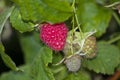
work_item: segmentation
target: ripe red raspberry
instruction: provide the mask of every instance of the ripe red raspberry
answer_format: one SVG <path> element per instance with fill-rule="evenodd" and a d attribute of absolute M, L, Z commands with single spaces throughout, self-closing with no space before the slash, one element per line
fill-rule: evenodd
<path fill-rule="evenodd" d="M 52 24 L 46 23 L 42 25 L 41 24 L 40 31 L 40 37 L 42 41 L 52 49 L 56 51 L 59 51 L 63 49 L 65 44 L 68 30 L 68 28 L 67 28 L 65 23 Z"/>

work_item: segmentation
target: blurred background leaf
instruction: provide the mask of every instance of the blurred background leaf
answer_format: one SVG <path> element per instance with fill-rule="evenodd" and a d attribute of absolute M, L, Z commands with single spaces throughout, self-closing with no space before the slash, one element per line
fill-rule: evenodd
<path fill-rule="evenodd" d="M 38 51 L 34 58 L 33 60 L 32 58 L 31 62 L 33 62 L 26 65 L 22 65 L 24 66 L 19 68 L 23 70 L 21 73 L 21 71 L 19 72 L 12 72 L 14 71 L 7 73 L 3 74 L 0 78 L 0 80 L 17 80 L 15 79 L 20 80 L 28 80 L 32 79 L 37 80 L 55 80 L 53 76 L 53 74 L 50 69 L 49 67 L 48 69 L 48 63 L 52 63 L 52 50 L 46 47 L 41 47 L 43 48 L 38 48 L 40 49 L 36 51 Z M 33 49 L 31 50 L 36 50 L 34 49 Z M 7 59 L 9 59 L 8 57 Z M 30 53 L 29 54 L 30 56 Z M 17 79 L 18 78 L 20 79 Z"/>
<path fill-rule="evenodd" d="M 119 0 L 110 0 L 110 3 L 119 2 Z"/>
<path fill-rule="evenodd" d="M 4 46 L 0 43 L 0 54 L 2 58 L 2 59 L 6 65 L 6 66 L 15 71 L 18 71 L 19 69 L 18 67 L 17 69 L 15 62 L 14 64 L 14 60 L 13 62 L 12 60 L 5 52 Z"/>
<path fill-rule="evenodd" d="M 39 48 L 39 52 L 37 53 L 39 53 L 35 58 L 31 66 L 31 75 L 34 80 L 55 80 L 52 72 L 48 67 L 48 63 L 52 63 L 52 50 L 48 48 L 44 47 L 43 46 L 40 50 Z"/>
<path fill-rule="evenodd" d="M 120 50 L 118 49 L 119 48 L 113 45 L 108 44 L 105 42 L 99 42 L 98 45 L 98 52 L 96 58 L 89 60 L 85 60 L 83 63 L 84 67 L 85 67 L 96 72 L 96 73 L 109 74 L 113 74 L 115 70 L 115 69 L 120 63 Z"/>
<path fill-rule="evenodd" d="M 1 38 L 1 34 L 4 26 L 7 20 L 11 14 L 14 8 L 14 6 L 13 6 L 9 8 L 8 8 L 1 13 L 0 16 L 0 36 Z"/>
<path fill-rule="evenodd" d="M 43 47 L 42 42 L 40 42 L 39 33 L 35 32 L 31 33 L 25 33 L 20 35 L 20 40 L 22 51 L 23 49 L 25 63 L 31 63 L 36 55 L 37 55 L 42 47 Z"/>
<path fill-rule="evenodd" d="M 87 72 L 83 71 L 80 71 L 76 73 L 71 73 L 63 80 L 91 80 L 91 78 L 89 74 Z"/>
<path fill-rule="evenodd" d="M 20 68 L 25 71 L 21 72 L 16 72 L 12 71 L 5 73 L 0 76 L 0 80 L 31 80 L 31 78 L 29 74 L 30 72 L 29 73 L 30 69 L 30 65 L 26 65 L 21 67 Z"/>
<path fill-rule="evenodd" d="M 94 30 L 97 30 L 96 35 L 98 37 L 102 36 L 103 33 L 105 33 L 108 26 L 109 22 L 111 18 L 111 10 L 107 9 L 106 8 L 96 4 L 97 3 L 93 0 L 92 1 L 84 0 L 80 0 L 78 5 L 77 12 L 78 17 L 79 21 L 82 26 L 83 31 L 86 32 Z"/>

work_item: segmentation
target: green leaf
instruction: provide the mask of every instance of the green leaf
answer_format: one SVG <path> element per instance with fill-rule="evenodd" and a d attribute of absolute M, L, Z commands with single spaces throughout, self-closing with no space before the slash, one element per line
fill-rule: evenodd
<path fill-rule="evenodd" d="M 50 67 L 54 75 L 55 79 L 56 80 L 62 80 L 68 75 L 68 71 L 65 65 L 61 63 L 60 65 L 60 63 L 63 58 L 63 54 L 62 56 L 58 51 L 57 54 L 53 54 L 53 56 L 52 65 Z M 58 64 L 59 64 L 59 65 L 58 66 Z"/>
<path fill-rule="evenodd" d="M 6 65 L 7 66 L 13 70 L 16 71 L 20 70 L 16 67 L 16 65 L 15 64 L 10 57 L 6 54 L 4 50 L 5 50 L 3 45 L 1 43 L 0 46 L 0 54 L 3 60 Z"/>
<path fill-rule="evenodd" d="M 110 0 L 110 4 L 111 3 L 119 2 L 119 0 Z"/>
<path fill-rule="evenodd" d="M 108 2 L 105 0 L 96 0 L 97 3 L 103 5 L 104 5 Z"/>
<path fill-rule="evenodd" d="M 52 50 L 48 48 L 44 47 L 43 47 L 39 50 L 38 54 L 39 53 L 34 60 L 31 66 L 31 75 L 34 80 L 55 80 L 51 71 L 48 67 L 48 63 L 51 63 L 52 61 Z"/>
<path fill-rule="evenodd" d="M 14 6 L 13 6 L 9 8 L 8 8 L 4 11 L 2 11 L 4 12 L 0 14 L 0 35 L 1 35 L 3 28 L 5 24 L 5 23 L 11 14 L 12 10 L 13 12 Z"/>
<path fill-rule="evenodd" d="M 31 63 L 36 55 L 40 52 L 39 51 L 43 46 L 41 43 L 43 42 L 40 42 L 39 33 L 35 32 L 32 33 L 22 34 L 18 37 L 20 37 L 20 42 L 22 50 L 23 50 L 25 63 Z"/>
<path fill-rule="evenodd" d="M 119 66 L 118 65 L 117 70 L 119 70 L 120 72 L 120 63 Z"/>
<path fill-rule="evenodd" d="M 117 43 L 118 48 L 120 49 L 120 39 Z"/>
<path fill-rule="evenodd" d="M 69 1 L 61 0 L 43 0 L 43 2 L 44 2 L 50 7 L 56 9 L 60 11 L 67 12 L 72 12 L 72 8 L 71 8 L 69 3 L 67 2 Z M 51 5 L 51 3 L 52 3 L 52 4 Z M 56 5 L 55 6 L 55 4 L 56 4 Z"/>
<path fill-rule="evenodd" d="M 25 71 L 20 72 L 16 72 L 12 71 L 5 73 L 4 73 L 0 76 L 0 80 L 31 80 L 31 78 L 29 74 L 30 74 L 29 70 L 30 72 L 30 65 L 26 65 L 19 67 Z"/>
<path fill-rule="evenodd" d="M 72 73 L 67 76 L 64 80 L 91 80 L 91 78 L 89 74 L 87 72 L 83 71 L 79 71 L 78 73 Z"/>
<path fill-rule="evenodd" d="M 40 41 L 39 37 L 39 33 L 34 32 L 30 34 L 25 34 L 20 37 L 20 40 L 23 51 L 24 52 L 25 58 L 26 63 L 30 63 L 31 65 L 30 72 L 31 75 L 34 80 L 54 80 L 54 79 L 53 75 L 51 71 L 48 67 L 48 63 L 51 63 L 52 61 L 52 50 L 43 46 Z M 31 62 L 32 62 L 34 63 L 31 64 Z"/>
<path fill-rule="evenodd" d="M 120 39 L 117 43 L 117 45 L 120 51 Z M 117 70 L 120 70 L 120 63 L 119 66 L 118 65 Z"/>
<path fill-rule="evenodd" d="M 20 11 L 22 15 L 22 17 L 24 20 L 36 22 L 44 22 L 42 21 L 55 23 L 59 22 L 62 22 L 68 19 L 71 15 L 72 9 L 68 1 L 60 0 L 33 0 L 35 1 L 31 0 L 12 0 L 20 7 Z"/>
<path fill-rule="evenodd" d="M 59 63 L 63 58 L 63 57 L 60 52 L 57 52 L 57 54 L 53 54 L 53 58 L 52 63 L 55 64 Z M 57 58 L 56 59 L 56 57 L 57 57 Z"/>
<path fill-rule="evenodd" d="M 89 0 L 91 1 L 84 0 L 80 0 L 78 6 L 77 13 L 79 21 L 82 25 L 83 30 L 84 32 L 88 32 L 92 30 L 97 30 L 96 36 L 99 37 L 104 33 L 105 33 L 108 26 L 109 22 L 111 18 L 111 11 L 102 6 L 98 5 L 92 0 L 93 1 Z"/>
<path fill-rule="evenodd" d="M 23 21 L 20 13 L 18 9 L 19 8 L 15 8 L 10 17 L 10 22 L 12 23 L 12 27 L 13 27 L 17 30 L 21 32 L 32 31 L 34 28 L 34 24 L 32 22 L 28 21 Z"/>
<path fill-rule="evenodd" d="M 66 67 L 64 66 L 66 65 L 60 65 L 58 66 L 52 66 L 52 68 L 51 68 L 53 73 L 54 73 L 55 80 L 64 80 L 68 74 L 68 71 Z"/>
<path fill-rule="evenodd" d="M 113 74 L 115 69 L 120 63 L 120 51 L 116 46 L 108 44 L 104 42 L 99 42 L 98 45 L 98 53 L 96 57 L 96 58 L 89 60 L 85 60 L 83 63 L 84 67 L 88 67 L 87 68 L 94 71 L 98 73 L 109 74 Z"/>
<path fill-rule="evenodd" d="M 6 5 L 4 0 L 0 0 L 0 8 L 1 8 L 0 12 L 2 12 L 2 11 L 6 6 Z"/>

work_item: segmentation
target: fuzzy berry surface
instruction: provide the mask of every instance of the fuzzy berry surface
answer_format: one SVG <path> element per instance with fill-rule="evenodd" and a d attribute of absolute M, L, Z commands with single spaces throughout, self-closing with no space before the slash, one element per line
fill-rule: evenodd
<path fill-rule="evenodd" d="M 66 40 L 68 29 L 65 23 L 49 24 L 51 23 L 45 23 L 41 25 L 40 28 L 40 39 L 49 47 L 53 50 L 58 51 L 64 50 L 63 49 L 66 42 Z"/>
<path fill-rule="evenodd" d="M 69 57 L 68 56 L 64 62 L 65 63 L 67 68 L 68 68 L 68 70 L 72 72 L 76 72 L 80 69 L 81 63 L 81 58 L 79 54 L 75 54 L 77 55 L 73 55 Z"/>
<path fill-rule="evenodd" d="M 82 51 L 83 52 L 87 55 L 84 56 L 87 58 L 92 58 L 96 56 L 97 50 L 96 38 L 93 36 L 89 36 L 85 41 Z"/>

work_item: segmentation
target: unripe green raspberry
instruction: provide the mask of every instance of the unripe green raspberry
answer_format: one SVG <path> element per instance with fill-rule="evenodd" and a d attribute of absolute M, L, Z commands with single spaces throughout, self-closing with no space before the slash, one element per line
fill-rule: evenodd
<path fill-rule="evenodd" d="M 64 56 L 68 57 L 69 56 L 71 55 L 80 49 L 80 48 L 79 44 L 75 43 L 76 44 L 72 43 L 72 44 L 67 42 L 66 43 L 63 50 L 64 54 Z M 73 52 L 72 53 L 72 51 L 73 51 Z"/>
<path fill-rule="evenodd" d="M 82 51 L 85 55 L 86 58 L 94 58 L 95 57 L 97 52 L 96 39 L 94 36 L 89 36 L 85 41 L 84 45 L 82 49 Z"/>
<path fill-rule="evenodd" d="M 73 55 L 69 57 L 68 56 L 64 62 L 65 63 L 67 68 L 68 68 L 69 71 L 74 72 L 78 71 L 80 69 L 81 63 L 81 59 L 80 55 L 76 54 L 74 55 Z"/>

